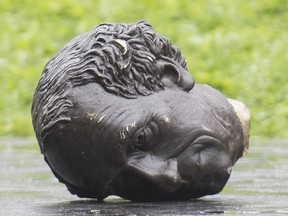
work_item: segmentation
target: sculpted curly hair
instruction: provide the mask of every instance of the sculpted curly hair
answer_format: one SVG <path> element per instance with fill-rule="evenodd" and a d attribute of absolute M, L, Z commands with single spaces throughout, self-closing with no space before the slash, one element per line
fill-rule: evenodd
<path fill-rule="evenodd" d="M 44 143 L 49 143 L 47 139 L 52 136 L 56 135 L 71 119 L 67 114 L 70 108 L 73 106 L 67 95 L 74 87 L 84 85 L 93 82 L 99 83 L 108 92 L 127 98 L 136 98 L 140 95 L 149 95 L 156 91 L 160 91 L 164 89 L 164 85 L 161 81 L 161 71 L 156 61 L 161 58 L 168 58 L 174 60 L 186 70 L 186 62 L 184 57 L 178 48 L 171 44 L 169 40 L 161 36 L 156 34 L 152 28 L 148 23 L 142 21 L 135 24 L 101 24 L 91 31 L 78 36 L 71 41 L 47 63 L 35 92 L 32 108 L 32 114 L 34 129 L 42 151 Z"/>

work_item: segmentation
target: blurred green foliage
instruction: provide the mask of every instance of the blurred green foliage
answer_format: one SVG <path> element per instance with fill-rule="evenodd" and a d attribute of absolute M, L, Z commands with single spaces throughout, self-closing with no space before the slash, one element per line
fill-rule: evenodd
<path fill-rule="evenodd" d="M 0 135 L 28 136 L 33 135 L 30 113 L 31 102 L 35 88 L 45 65 L 52 56 L 70 40 L 80 33 L 88 31 L 102 22 L 126 22 L 131 23 L 141 20 L 145 20 L 152 24 L 155 30 L 168 38 L 183 51 L 187 58 L 189 70 L 194 77 L 196 81 L 209 84 L 222 91 L 227 96 L 241 100 L 250 108 L 252 115 L 252 135 L 256 136 L 283 137 L 288 137 L 288 38 L 288 0 L 235 0 L 231 1 L 223 0 L 164 0 L 160 1 L 144 0 L 135 1 L 131 0 L 59 0 L 55 1 L 29 0 L 0 0 L 0 96 L 1 100 L 0 109 Z"/>

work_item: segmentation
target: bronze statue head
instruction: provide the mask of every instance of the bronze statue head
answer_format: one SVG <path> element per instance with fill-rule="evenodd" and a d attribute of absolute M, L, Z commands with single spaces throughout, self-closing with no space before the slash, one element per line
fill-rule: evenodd
<path fill-rule="evenodd" d="M 185 58 L 178 48 L 167 39 L 155 33 L 149 24 L 143 21 L 135 24 L 101 24 L 91 31 L 78 36 L 70 42 L 47 63 L 35 92 L 32 109 L 33 124 L 41 151 L 55 176 L 66 185 L 70 192 L 81 197 L 89 197 L 101 200 L 110 195 L 117 195 L 127 199 L 139 201 L 168 200 L 182 200 L 199 197 L 220 192 L 228 180 L 233 164 L 248 150 L 250 113 L 242 103 L 227 98 L 215 89 L 206 85 L 196 83 L 187 70 Z"/>

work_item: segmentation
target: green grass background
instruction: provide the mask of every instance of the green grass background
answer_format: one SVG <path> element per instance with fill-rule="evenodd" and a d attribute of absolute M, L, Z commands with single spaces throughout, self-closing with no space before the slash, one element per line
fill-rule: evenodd
<path fill-rule="evenodd" d="M 166 0 L 156 1 L 148 0 L 55 0 L 0 0 L 0 136 L 33 136 L 30 112 L 31 102 L 34 91 L 43 69 L 49 59 L 70 40 L 80 33 L 88 31 L 102 22 L 126 22 L 130 23 L 142 20 L 148 21 L 156 31 L 170 39 L 172 43 L 179 47 L 187 58 L 188 68 L 196 81 L 209 84 L 219 89 L 227 96 L 241 100 L 248 106 L 252 114 L 252 136 L 273 137 L 288 137 L 288 28 L 288 0 Z"/>

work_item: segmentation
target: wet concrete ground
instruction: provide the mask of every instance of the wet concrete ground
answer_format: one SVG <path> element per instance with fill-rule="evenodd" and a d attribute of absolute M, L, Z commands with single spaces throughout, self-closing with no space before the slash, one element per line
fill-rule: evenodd
<path fill-rule="evenodd" d="M 157 215 L 271 215 L 288 215 L 288 140 L 284 140 L 272 139 L 268 140 L 258 139 L 252 139 L 249 155 L 239 160 L 234 167 L 231 177 L 222 193 L 212 196 L 208 196 L 200 199 L 183 202 L 143 203 L 134 203 L 111 196 L 103 203 L 98 203 L 97 201 L 89 199 L 80 199 L 72 195 L 66 190 L 65 186 L 57 181 L 45 163 L 34 139 L 0 139 L 0 216 L 21 215 L 27 216 L 56 215 L 128 215 L 132 216 Z"/>

